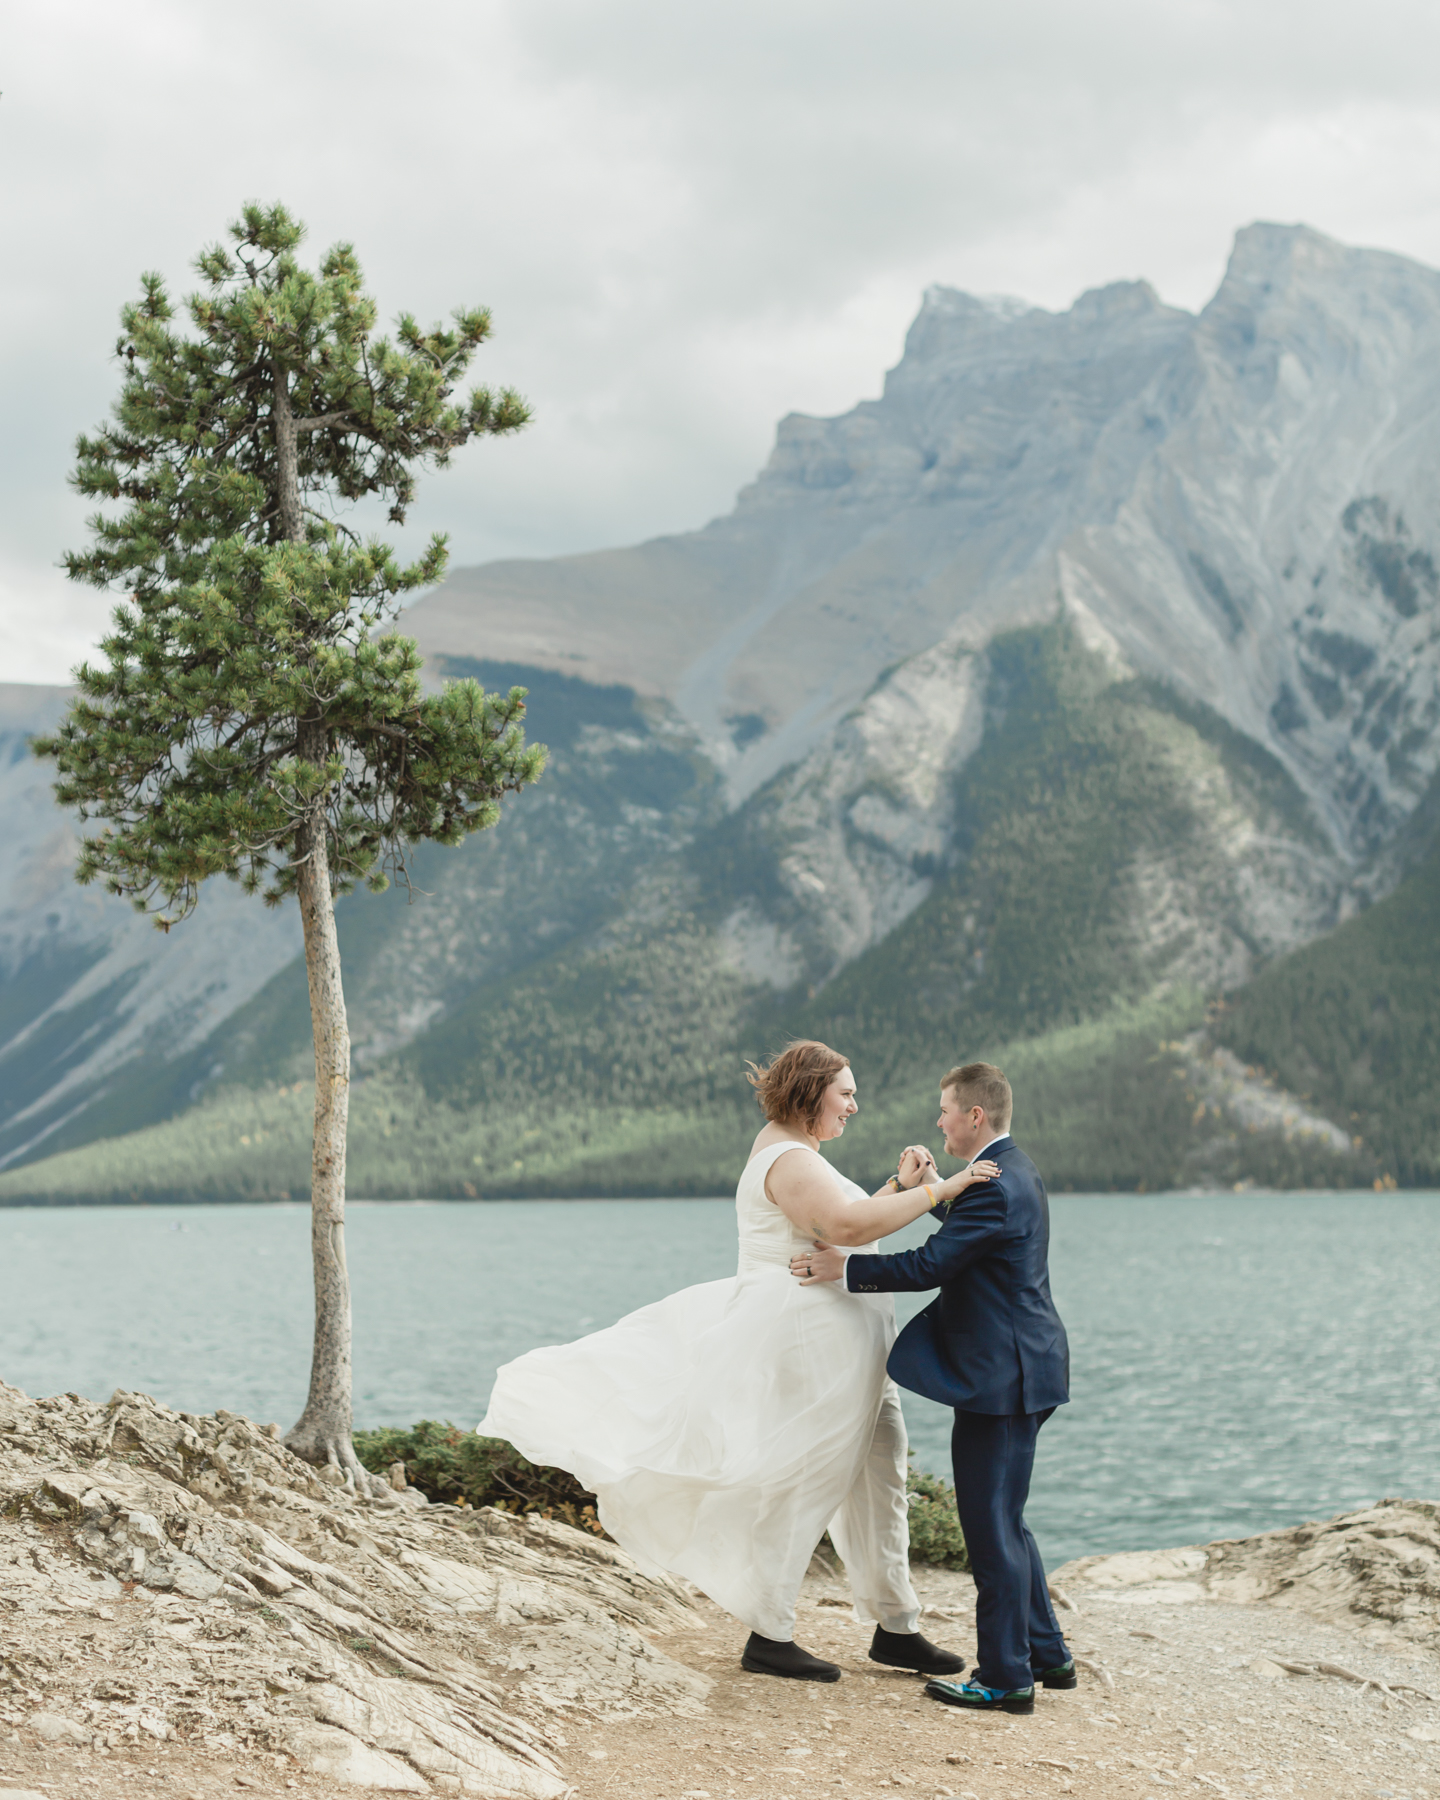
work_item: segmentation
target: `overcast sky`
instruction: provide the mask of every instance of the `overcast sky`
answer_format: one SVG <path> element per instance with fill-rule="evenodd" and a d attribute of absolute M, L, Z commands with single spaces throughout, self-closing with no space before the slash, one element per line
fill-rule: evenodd
<path fill-rule="evenodd" d="M 65 488 L 74 435 L 102 419 L 118 384 L 112 354 L 117 313 L 143 269 L 158 268 L 186 292 L 191 260 L 249 198 L 282 200 L 310 224 L 310 254 L 343 237 L 355 244 L 382 311 L 439 316 L 460 302 L 491 305 L 497 329 L 475 372 L 526 393 L 537 419 L 523 438 L 468 447 L 448 473 L 426 477 L 403 546 L 438 528 L 451 533 L 455 563 L 561 553 L 691 528 L 724 511 L 767 454 L 776 420 L 787 411 L 835 413 L 878 391 L 926 285 L 936 281 L 1062 308 L 1088 286 L 1145 275 L 1171 303 L 1200 307 L 1220 280 L 1233 231 L 1256 217 L 1298 222 L 1440 265 L 1440 8 L 1426 0 L 898 0 L 612 0 L 250 0 L 241 8 L 162 0 L 11 0 L 0 55 L 5 327 L 0 343 L 0 680 L 61 680 L 95 637 L 110 602 L 61 579 L 59 552 L 84 541 L 83 509 Z"/>

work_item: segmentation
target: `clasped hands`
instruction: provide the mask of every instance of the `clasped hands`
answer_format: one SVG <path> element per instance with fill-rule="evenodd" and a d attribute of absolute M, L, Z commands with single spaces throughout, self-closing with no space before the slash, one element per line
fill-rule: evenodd
<path fill-rule="evenodd" d="M 988 1160 L 974 1162 L 958 1174 L 941 1183 L 933 1156 L 923 1145 L 913 1145 L 906 1148 L 900 1159 L 896 1178 L 903 1189 L 912 1189 L 922 1184 L 932 1188 L 935 1202 L 955 1198 L 974 1182 L 992 1179 L 1000 1174 L 998 1164 Z M 790 1264 L 790 1273 L 804 1285 L 843 1281 L 848 1253 L 817 1238 L 812 1248 L 793 1257 Z"/>

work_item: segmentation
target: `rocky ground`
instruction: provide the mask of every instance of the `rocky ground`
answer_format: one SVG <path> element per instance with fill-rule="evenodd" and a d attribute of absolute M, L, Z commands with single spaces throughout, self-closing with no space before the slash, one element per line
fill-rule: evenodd
<path fill-rule="evenodd" d="M 648 1636 L 694 1620 L 691 1602 L 676 1586 L 644 1577 L 610 1542 L 540 1520 L 427 1506 L 413 1491 L 361 1496 L 289 1455 L 270 1430 L 233 1415 L 179 1416 L 139 1395 L 119 1393 L 104 1407 L 70 1396 L 36 1401 L 0 1385 L 0 1782 L 54 1794 L 228 1792 L 247 1783 L 262 1792 L 339 1791 L 341 1785 L 417 1793 L 464 1791 L 524 1800 L 553 1800 L 567 1791 L 571 1720 L 699 1713 L 711 1682 L 652 1646 Z"/>
<path fill-rule="evenodd" d="M 816 1560 L 801 1607 L 801 1641 L 842 1663 L 844 1679 L 823 1688 L 743 1675 L 737 1662 L 744 1631 L 704 1600 L 643 1576 L 610 1544 L 547 1522 L 424 1506 L 413 1492 L 380 1499 L 329 1486 L 260 1428 L 238 1417 L 185 1418 L 131 1394 L 99 1407 L 71 1396 L 36 1402 L 0 1385 L 0 1795 L 49 1800 L 212 1800 L 217 1795 L 342 1796 L 360 1789 L 548 1800 L 817 1800 L 830 1791 L 851 1800 L 913 1788 L 923 1800 L 1241 1794 L 1413 1800 L 1440 1792 L 1440 1507 L 1398 1500 L 1321 1525 L 1187 1550 L 1087 1559 L 1057 1573 L 1072 1643 L 1086 1663 L 1077 1692 L 1043 1694 L 1033 1717 L 964 1717 L 925 1698 L 918 1680 L 868 1663 L 868 1633 L 850 1620 L 839 1575 Z M 974 1589 L 965 1576 L 918 1570 L 927 1635 L 969 1653 Z"/>

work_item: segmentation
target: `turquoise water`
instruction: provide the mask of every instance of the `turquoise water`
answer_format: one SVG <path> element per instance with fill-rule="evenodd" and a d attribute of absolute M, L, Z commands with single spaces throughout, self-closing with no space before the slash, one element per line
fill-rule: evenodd
<path fill-rule="evenodd" d="M 1401 1493 L 1440 1499 L 1440 1327 L 1434 1299 L 1440 1264 L 1440 1195 L 1067 1196 L 1053 1201 L 1052 1284 L 1073 1343 L 1073 1400 L 1043 1432 L 1029 1518 L 1051 1564 L 1079 1554 L 1245 1534 Z M 18 1209 L 0 1212 L 0 1377 L 35 1394 L 69 1390 L 104 1398 L 117 1386 L 145 1390 L 181 1410 L 223 1407 L 289 1426 L 305 1399 L 311 1327 L 308 1210 L 302 1206 Z M 356 1419 L 364 1425 L 444 1416 L 470 1426 L 481 1416 L 496 1366 L 526 1348 L 578 1336 L 676 1288 L 734 1272 L 734 1219 L 728 1202 L 601 1201 L 461 1204 L 352 1204 L 347 1235 L 355 1311 Z M 905 1406 L 918 1462 L 945 1470 L 950 1415 L 908 1394 Z M 925 1234 L 920 1225 L 890 1241 L 896 1248 Z M 900 1296 L 902 1317 L 924 1302 Z"/>

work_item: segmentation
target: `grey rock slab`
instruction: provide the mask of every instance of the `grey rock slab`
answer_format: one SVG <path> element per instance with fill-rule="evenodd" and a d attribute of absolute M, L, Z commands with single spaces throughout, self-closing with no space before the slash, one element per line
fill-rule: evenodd
<path fill-rule="evenodd" d="M 513 1796 L 515 1800 L 553 1800 L 567 1788 L 557 1766 L 546 1757 L 544 1766 L 512 1757 L 504 1748 L 480 1734 L 459 1715 L 443 1695 L 415 1684 L 384 1678 L 351 1677 L 346 1687 L 323 1683 L 312 1696 L 317 1719 L 342 1728 L 386 1752 L 399 1755 L 427 1776 L 457 1776 L 463 1785 L 494 1796 Z"/>
<path fill-rule="evenodd" d="M 284 1735 L 285 1748 L 309 1771 L 357 1787 L 386 1792 L 429 1793 L 429 1783 L 399 1759 L 363 1743 L 345 1730 L 318 1723 L 301 1723 L 290 1728 Z"/>
<path fill-rule="evenodd" d="M 27 1726 L 47 1742 L 88 1745 L 91 1740 L 91 1732 L 79 1724 L 61 1715 L 45 1712 L 33 1714 Z"/>

